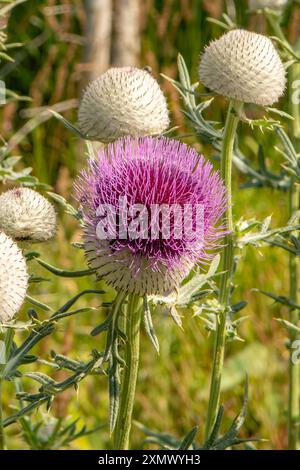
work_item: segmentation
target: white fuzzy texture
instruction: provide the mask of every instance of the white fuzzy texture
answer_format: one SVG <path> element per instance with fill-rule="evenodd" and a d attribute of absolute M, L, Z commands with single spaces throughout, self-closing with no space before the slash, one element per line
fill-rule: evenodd
<path fill-rule="evenodd" d="M 199 69 L 200 80 L 205 86 L 221 95 L 246 103 L 254 103 L 260 105 L 272 105 L 283 95 L 286 83 L 286 76 L 284 67 L 279 55 L 270 39 L 262 35 L 244 30 L 234 30 L 225 34 L 218 39 L 212 42 L 205 50 L 201 58 Z"/>
<path fill-rule="evenodd" d="M 25 260 L 20 249 L 18 248 L 17 244 L 3 233 L 0 231 L 0 324 L 10 321 L 20 309 L 25 298 L 28 285 L 28 278 Z"/>
<path fill-rule="evenodd" d="M 187 262 L 184 264 L 181 259 L 180 267 L 172 269 L 168 268 L 159 261 L 155 268 L 149 266 L 147 260 L 143 259 L 139 259 L 139 266 L 137 267 L 137 259 L 133 260 L 132 255 L 128 250 L 112 254 L 108 241 L 91 239 L 85 233 L 85 252 L 90 268 L 95 269 L 98 280 L 104 278 L 108 284 L 112 285 L 117 291 L 124 291 L 128 293 L 134 293 L 141 296 L 146 295 L 167 295 L 176 289 L 191 270 L 192 264 Z"/>
<path fill-rule="evenodd" d="M 15 240 L 26 240 L 36 242 L 40 242 L 49 240 L 55 235 L 56 229 L 56 213 L 52 204 L 44 197 L 34 190 L 27 188 L 15 188 L 0 195 L 0 229 L 9 236 Z"/>
<path fill-rule="evenodd" d="M 267 8 L 277 10 L 277 9 L 281 9 L 287 4 L 288 0 L 249 0 L 249 4 L 250 10 L 255 10 Z"/>
<path fill-rule="evenodd" d="M 111 68 L 90 84 L 84 93 L 79 109 L 78 118 L 78 128 L 92 140 L 96 140 L 104 142 L 112 142 L 123 136 L 141 136 L 161 134 L 169 127 L 169 115 L 165 97 L 157 82 L 147 71 L 136 68 L 126 67 Z"/>

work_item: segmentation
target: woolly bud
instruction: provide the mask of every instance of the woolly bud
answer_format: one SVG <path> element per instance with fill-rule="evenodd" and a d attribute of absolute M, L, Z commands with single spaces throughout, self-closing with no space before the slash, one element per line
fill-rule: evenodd
<path fill-rule="evenodd" d="M 56 229 L 56 213 L 52 204 L 44 197 L 34 190 L 27 188 L 15 188 L 0 195 L 0 229 L 9 236 L 16 240 L 26 240 L 34 242 L 40 242 L 49 240 L 55 235 Z"/>
<path fill-rule="evenodd" d="M 19 310 L 25 298 L 28 285 L 28 278 L 25 259 L 24 258 L 21 251 L 15 243 L 3 233 L 0 231 L 0 323 L 4 323 L 11 320 Z"/>
<path fill-rule="evenodd" d="M 123 136 L 142 136 L 160 134 L 164 132 L 169 125 L 169 118 L 166 100 L 157 82 L 147 71 L 136 68 L 127 67 L 111 68 L 90 84 L 86 90 L 79 108 L 78 121 L 78 128 L 91 139 L 106 142 L 111 142 Z"/>
<path fill-rule="evenodd" d="M 220 38 L 212 42 L 206 49 L 201 59 L 199 69 L 200 80 L 207 87 L 221 95 L 246 103 L 254 103 L 260 105 L 271 105 L 276 102 L 283 95 L 286 82 L 285 70 L 282 62 L 272 42 L 268 37 L 255 33 L 244 30 L 234 30 L 225 34 Z"/>
<path fill-rule="evenodd" d="M 250 10 L 257 10 L 267 8 L 275 10 L 281 9 L 286 5 L 288 0 L 249 0 L 249 4 Z"/>

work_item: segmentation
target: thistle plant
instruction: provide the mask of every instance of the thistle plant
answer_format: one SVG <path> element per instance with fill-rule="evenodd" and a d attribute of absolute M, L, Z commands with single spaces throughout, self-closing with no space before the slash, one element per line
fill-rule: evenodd
<path fill-rule="evenodd" d="M 90 159 L 88 169 L 83 171 L 76 185 L 76 196 L 79 202 L 83 219 L 85 253 L 90 267 L 99 279 L 103 278 L 116 289 L 118 293 L 113 311 L 111 328 L 103 361 L 108 361 L 112 400 L 111 409 L 111 429 L 114 433 L 115 449 L 128 449 L 132 414 L 139 363 L 140 327 L 143 312 L 148 315 L 147 297 L 153 295 L 166 296 L 179 289 L 180 284 L 197 262 L 204 264 L 210 259 L 224 233 L 224 227 L 217 225 L 227 206 L 227 195 L 220 176 L 211 170 L 213 166 L 191 148 L 174 140 L 147 137 L 138 139 L 130 138 L 120 140 L 99 151 L 97 159 Z M 119 346 L 125 340 L 125 358 L 120 357 Z M 99 213 L 99 209 L 114 208 L 114 214 Z M 197 218 L 197 207 L 203 208 L 201 220 Z M 175 212 L 166 216 L 163 212 L 164 208 Z M 191 207 L 189 213 L 183 213 L 184 207 Z M 102 227 L 104 214 L 106 225 Z M 184 230 L 188 226 L 193 233 Z M 121 377 L 120 366 L 124 369 Z"/>
<path fill-rule="evenodd" d="M 260 225 L 260 232 L 245 236 L 243 232 L 251 232 L 251 224 L 233 224 L 231 203 L 232 162 L 252 177 L 257 175 L 263 182 L 270 179 L 253 171 L 238 147 L 235 138 L 239 120 L 262 127 L 271 128 L 277 122 L 271 119 L 249 120 L 243 110 L 245 103 L 252 103 L 266 107 L 272 105 L 283 95 L 286 81 L 284 67 L 272 42 L 266 37 L 240 29 L 228 33 L 207 47 L 201 59 L 199 70 L 200 78 L 207 87 L 230 100 L 225 129 L 221 131 L 203 118 L 202 113 L 211 102 L 195 103 L 195 87 L 189 81 L 188 72 L 183 61 L 179 56 L 181 83 L 172 81 L 183 97 L 188 110 L 187 114 L 200 137 L 210 142 L 220 152 L 221 175 L 224 180 L 226 191 L 217 190 L 212 196 L 224 209 L 223 222 L 216 232 L 203 232 L 205 242 L 201 249 L 199 239 L 187 244 L 171 238 L 166 242 L 162 236 L 155 243 L 143 238 L 153 227 L 139 218 L 138 225 L 144 234 L 130 240 L 119 235 L 121 221 L 136 222 L 128 209 L 134 205 L 142 205 L 141 213 L 152 204 L 163 204 L 167 196 L 177 195 L 166 202 L 183 204 L 177 186 L 184 190 L 186 180 L 191 185 L 192 175 L 202 168 L 201 158 L 197 164 L 192 151 L 164 139 L 126 139 L 100 150 L 98 157 L 92 154 L 88 169 L 83 172 L 76 185 L 76 195 L 79 202 L 84 232 L 84 248 L 91 271 L 115 287 L 118 293 L 111 313 L 107 320 L 92 331 L 93 336 L 107 330 L 107 341 L 101 364 L 108 363 L 110 402 L 110 428 L 114 433 L 115 448 L 128 448 L 139 360 L 139 333 L 142 313 L 153 345 L 158 348 L 158 341 L 154 333 L 151 317 L 151 304 L 171 305 L 174 318 L 180 322 L 175 308 L 208 296 L 200 290 L 209 277 L 200 283 L 197 275 L 185 286 L 180 284 L 196 262 L 210 259 L 207 255 L 220 236 L 225 235 L 219 285 L 209 292 L 218 292 L 218 307 L 212 308 L 211 303 L 203 304 L 202 310 L 207 309 L 207 327 L 214 332 L 215 343 L 211 384 L 204 448 L 225 448 L 240 442 L 236 436 L 244 419 L 246 408 L 246 395 L 243 409 L 232 429 L 222 437 L 218 437 L 222 414 L 220 406 L 220 390 L 226 340 L 234 337 L 237 324 L 231 317 L 246 305 L 243 301 L 239 307 L 232 304 L 233 279 L 236 247 L 242 248 L 249 244 L 269 242 L 278 236 L 288 234 L 295 229 L 294 225 L 272 230 L 265 222 Z M 85 139 L 97 139 L 86 129 L 78 129 L 61 117 L 57 116 L 66 126 Z M 186 168 L 184 179 L 171 176 L 168 166 L 171 160 L 174 172 L 177 162 L 181 169 Z M 102 115 L 104 126 L 110 126 L 112 112 L 116 109 L 114 104 L 106 113 L 107 121 Z M 112 205 L 118 213 L 107 219 L 104 233 L 102 223 Z M 97 93 L 99 103 L 105 88 L 99 78 Z M 288 185 L 288 181 L 274 178 L 272 185 Z M 125 87 L 126 93 L 121 102 L 130 102 L 131 91 Z M 102 136 L 97 140 L 108 141 L 117 139 L 119 135 L 116 131 L 109 139 Z M 144 130 L 131 131 L 133 136 L 146 134 Z M 183 157 L 186 151 L 193 165 L 191 167 Z M 193 431 L 186 441 L 191 443 L 196 435 Z M 104 212 L 97 213 L 99 208 L 106 208 Z M 272 108 L 265 108 L 269 112 L 277 112 Z M 229 203 L 224 205 L 225 193 Z M 127 135 L 121 124 L 122 135 Z M 121 350 L 125 343 L 125 355 Z M 218 219 L 213 219 L 213 228 Z M 206 208 L 207 201 L 201 201 Z M 198 289 L 194 286 L 199 281 Z"/>
<path fill-rule="evenodd" d="M 235 30 L 227 33 L 207 47 L 201 58 L 199 69 L 200 80 L 206 87 L 230 99 L 227 119 L 222 137 L 221 158 L 221 174 L 225 182 L 231 202 L 232 166 L 235 138 L 238 124 L 244 103 L 254 103 L 258 105 L 272 105 L 282 96 L 285 86 L 285 71 L 279 56 L 272 43 L 267 37 L 243 30 Z M 222 262 L 222 270 L 225 274 L 221 277 L 219 299 L 221 309 L 217 322 L 215 337 L 213 366 L 206 429 L 206 438 L 208 438 L 215 424 L 219 407 L 221 382 L 226 340 L 226 325 L 228 314 L 230 317 L 230 295 L 234 264 L 234 223 L 232 215 L 232 208 L 230 205 L 223 220 L 230 233 L 226 236 Z"/>

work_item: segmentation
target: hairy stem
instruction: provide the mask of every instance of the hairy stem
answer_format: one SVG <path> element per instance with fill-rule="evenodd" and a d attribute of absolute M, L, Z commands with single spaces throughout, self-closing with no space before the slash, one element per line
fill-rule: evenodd
<path fill-rule="evenodd" d="M 221 157 L 221 174 L 228 192 L 229 201 L 229 205 L 224 217 L 224 224 L 229 233 L 226 236 L 222 256 L 222 262 L 221 269 L 224 273 L 221 278 L 219 296 L 219 302 L 222 310 L 217 318 L 214 340 L 213 366 L 212 373 L 207 417 L 205 433 L 205 438 L 208 438 L 214 426 L 219 407 L 222 372 L 223 367 L 226 339 L 226 323 L 229 303 L 231 280 L 233 272 L 234 262 L 234 229 L 231 204 L 232 190 L 232 163 L 234 142 L 239 119 L 235 111 L 234 103 L 230 103 L 224 132 Z M 237 112 L 241 109 L 242 104 L 236 104 Z"/>
<path fill-rule="evenodd" d="M 125 360 L 126 364 L 124 370 L 121 387 L 120 406 L 115 430 L 114 441 L 114 448 L 117 450 L 129 450 L 130 435 L 132 420 L 132 416 L 135 397 L 136 386 L 139 364 L 140 342 L 140 330 L 142 314 L 142 299 L 136 295 L 132 294 L 129 297 L 126 319 L 126 334 L 127 338 L 125 350 Z"/>
<path fill-rule="evenodd" d="M 296 330 L 290 332 L 289 336 L 290 344 L 289 371 L 289 386 L 288 409 L 288 446 L 290 450 L 297 450 L 300 448 L 299 439 L 299 424 L 300 410 L 299 406 L 300 402 L 300 367 L 298 362 L 293 362 L 293 345 L 294 341 L 299 340 L 299 335 Z M 298 153 L 300 150 L 300 109 L 299 104 L 294 102 L 293 97 L 293 83 L 300 78 L 300 68 L 299 64 L 295 64 L 290 67 L 289 78 L 289 85 L 290 95 L 289 99 L 290 105 L 290 114 L 295 118 L 291 123 L 290 133 L 292 141 Z M 299 299 L 299 288 L 298 284 L 299 278 L 299 258 L 293 254 L 290 254 L 289 267 L 290 297 L 291 301 L 298 305 Z M 290 216 L 299 210 L 300 196 L 299 183 L 295 182 L 291 185 L 289 201 L 290 211 Z M 298 326 L 299 318 L 299 311 L 296 309 L 290 309 L 289 316 L 289 321 L 296 326 Z"/>

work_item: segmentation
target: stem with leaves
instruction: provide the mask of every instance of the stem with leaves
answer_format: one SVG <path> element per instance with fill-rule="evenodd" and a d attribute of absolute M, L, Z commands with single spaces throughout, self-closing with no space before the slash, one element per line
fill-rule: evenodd
<path fill-rule="evenodd" d="M 126 335 L 125 358 L 125 363 L 122 381 L 121 389 L 120 406 L 114 434 L 114 448 L 117 450 L 129 450 L 129 444 L 132 419 L 132 415 L 134 403 L 139 364 L 140 342 L 140 331 L 142 315 L 142 299 L 135 294 L 131 294 L 129 297 L 125 323 L 126 323 Z"/>
<path fill-rule="evenodd" d="M 290 349 L 289 366 L 288 426 L 288 449 L 297 451 L 300 447 L 299 435 L 300 399 L 300 366 L 297 362 L 293 364 L 293 351 L 292 344 L 300 337 L 297 329 L 299 322 L 299 310 L 290 306 L 289 317 L 289 322 L 296 327 L 289 330 L 289 345 Z M 300 152 L 300 109 L 298 101 L 293 99 L 294 89 L 294 84 L 299 78 L 300 68 L 298 51 L 293 48 L 289 43 L 280 25 L 280 17 L 272 15 L 272 12 L 266 12 L 266 17 L 273 33 L 283 47 L 288 58 L 295 61 L 289 67 L 288 79 L 289 99 L 289 112 L 293 119 L 291 120 L 289 132 L 291 141 L 297 154 Z M 299 303 L 299 288 L 298 284 L 299 280 L 299 257 L 293 253 L 289 254 L 289 302 L 296 305 Z M 299 209 L 300 199 L 300 191 L 299 182 L 293 176 L 289 193 L 289 210 L 291 218 Z M 299 223 L 299 217 L 295 222 L 295 224 Z"/>
<path fill-rule="evenodd" d="M 222 373 L 226 341 L 226 327 L 227 317 L 230 307 L 230 298 L 231 282 L 234 265 L 234 226 L 233 222 L 231 201 L 232 195 L 232 162 L 235 137 L 239 119 L 237 114 L 240 110 L 242 105 L 239 103 L 231 102 L 229 108 L 223 138 L 221 158 L 221 174 L 228 192 L 229 201 L 229 205 L 224 217 L 224 224 L 228 232 L 226 236 L 222 256 L 222 265 L 221 270 L 224 273 L 221 278 L 219 294 L 219 301 L 221 309 L 219 316 L 217 317 L 216 328 L 214 339 L 214 348 L 213 365 L 207 418 L 206 422 L 205 439 L 209 437 L 215 424 L 219 408 Z"/>

